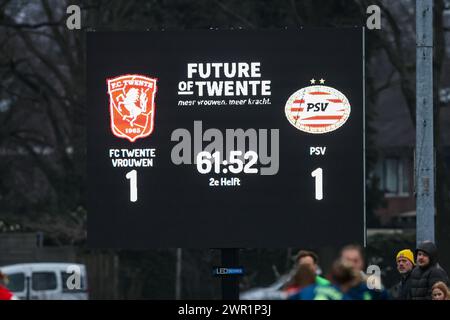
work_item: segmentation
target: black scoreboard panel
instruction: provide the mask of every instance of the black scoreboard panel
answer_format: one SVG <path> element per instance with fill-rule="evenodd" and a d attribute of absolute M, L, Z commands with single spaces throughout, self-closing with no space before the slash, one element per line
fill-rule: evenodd
<path fill-rule="evenodd" d="M 364 242 L 364 159 L 363 30 L 358 28 L 271 31 L 91 32 L 87 36 L 88 75 L 88 242 L 90 247 L 113 248 L 154 248 L 187 247 L 193 248 L 288 247 L 331 245 Z"/>

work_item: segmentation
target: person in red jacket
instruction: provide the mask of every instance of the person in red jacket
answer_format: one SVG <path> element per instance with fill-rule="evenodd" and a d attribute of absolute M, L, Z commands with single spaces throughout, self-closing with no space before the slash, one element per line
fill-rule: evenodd
<path fill-rule="evenodd" d="M 7 279 L 6 275 L 0 272 L 0 300 L 17 300 L 17 299 L 14 294 L 5 287 L 4 284 L 7 280 Z"/>

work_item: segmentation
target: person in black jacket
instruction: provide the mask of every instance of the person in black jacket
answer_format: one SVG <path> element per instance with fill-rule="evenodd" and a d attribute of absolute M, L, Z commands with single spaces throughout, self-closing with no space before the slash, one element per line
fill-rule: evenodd
<path fill-rule="evenodd" d="M 399 300 L 410 300 L 410 276 L 415 264 L 414 260 L 414 256 L 413 252 L 409 249 L 405 249 L 400 251 L 399 251 L 396 257 L 397 269 L 401 277 L 400 282 L 395 285 L 390 291 L 390 295 L 392 299 Z"/>
<path fill-rule="evenodd" d="M 432 287 L 436 282 L 441 281 L 448 285 L 449 283 L 449 279 L 447 273 L 438 265 L 437 249 L 434 243 L 427 241 L 420 243 L 416 250 L 416 259 L 417 265 L 413 270 L 410 277 L 410 297 L 414 300 L 431 300 L 432 296 Z"/>

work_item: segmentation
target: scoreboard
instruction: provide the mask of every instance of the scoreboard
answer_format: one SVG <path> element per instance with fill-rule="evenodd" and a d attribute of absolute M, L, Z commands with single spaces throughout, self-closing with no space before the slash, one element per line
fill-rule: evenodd
<path fill-rule="evenodd" d="M 263 31 L 232 30 L 137 32 L 89 32 L 87 38 L 88 129 L 88 245 L 99 248 L 227 248 L 256 247 L 265 248 L 300 247 L 365 242 L 364 111 L 363 30 L 359 28 L 336 29 L 267 30 Z"/>

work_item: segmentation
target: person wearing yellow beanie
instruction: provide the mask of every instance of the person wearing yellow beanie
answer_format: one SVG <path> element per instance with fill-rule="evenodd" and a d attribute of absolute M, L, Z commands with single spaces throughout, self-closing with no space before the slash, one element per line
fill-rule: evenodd
<path fill-rule="evenodd" d="M 405 249 L 397 252 L 396 259 L 397 269 L 399 273 L 401 278 L 400 282 L 391 289 L 391 294 L 392 298 L 399 300 L 405 300 L 410 299 L 410 275 L 415 264 L 414 261 L 414 255 L 411 249 Z"/>
<path fill-rule="evenodd" d="M 415 261 L 413 252 L 409 249 L 406 249 L 399 251 L 396 257 L 396 259 L 398 264 L 399 258 L 404 258 L 410 261 L 412 265 L 411 268 L 415 265 Z M 399 272 L 401 273 L 400 269 Z"/>

